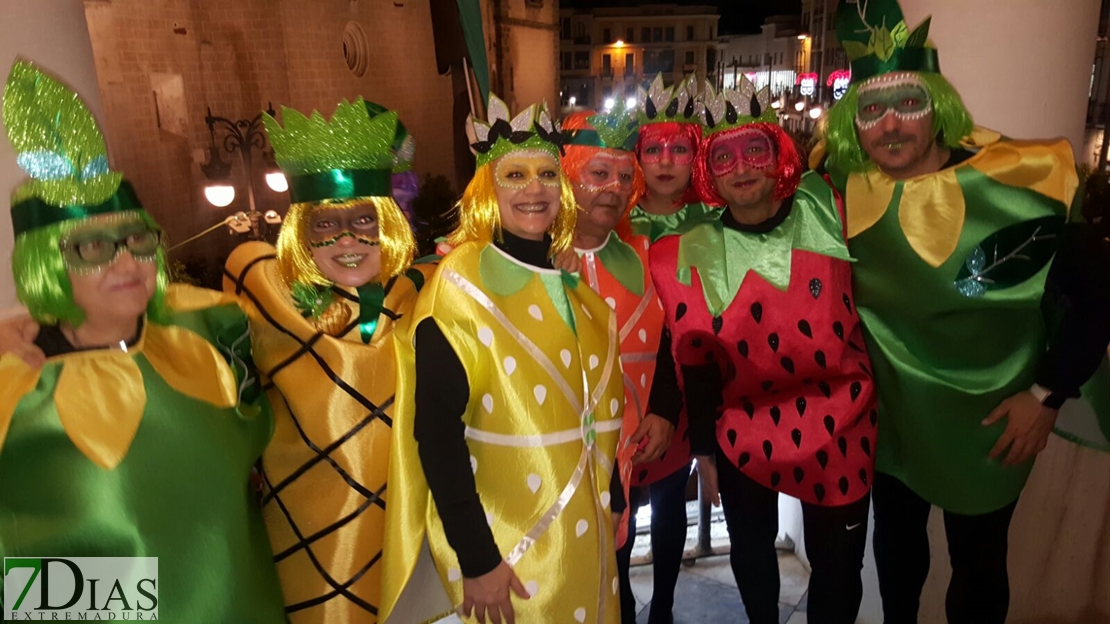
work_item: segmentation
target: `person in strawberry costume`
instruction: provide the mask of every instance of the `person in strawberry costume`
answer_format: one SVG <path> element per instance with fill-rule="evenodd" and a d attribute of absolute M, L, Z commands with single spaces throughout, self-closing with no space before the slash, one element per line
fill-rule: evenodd
<path fill-rule="evenodd" d="M 661 347 L 652 396 L 653 410 L 668 403 L 657 398 L 682 384 L 698 471 L 708 492 L 722 504 L 732 544 L 731 564 L 749 619 L 754 624 L 778 622 L 779 575 L 775 545 L 779 492 L 802 500 L 806 545 L 812 568 L 809 595 L 809 616 L 816 624 L 850 624 L 855 621 L 862 595 L 861 571 L 866 538 L 877 421 L 874 385 L 851 290 L 851 266 L 843 232 L 843 221 L 828 184 L 816 174 L 801 175 L 801 160 L 791 139 L 776 125 L 768 94 L 743 80 L 738 90 L 716 95 L 710 86 L 704 94 L 705 138 L 695 165 L 694 184 L 706 204 L 727 206 L 719 219 L 658 240 L 651 249 L 651 274 L 664 306 L 672 344 Z"/>

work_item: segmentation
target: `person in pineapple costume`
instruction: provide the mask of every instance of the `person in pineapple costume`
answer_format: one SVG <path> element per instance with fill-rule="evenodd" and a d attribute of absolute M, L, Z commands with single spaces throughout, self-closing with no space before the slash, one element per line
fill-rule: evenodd
<path fill-rule="evenodd" d="M 444 586 L 467 621 L 618 623 L 619 610 L 610 486 L 621 423 L 623 403 L 617 316 L 583 279 L 552 268 L 552 257 L 571 248 L 575 222 L 573 193 L 558 164 L 564 137 L 543 106 L 531 106 L 513 118 L 503 101 L 490 97 L 488 123 L 472 120 L 478 168 L 459 205 L 460 224 L 449 240 L 454 245 L 418 297 L 411 334 L 399 336 L 400 379 L 391 464 L 383 605 L 388 622 L 391 606 L 408 583 L 423 539 L 428 541 Z"/>
<path fill-rule="evenodd" d="M 956 90 L 940 75 L 937 50 L 928 44 L 928 20 L 910 33 L 896 0 L 842 3 L 837 14 L 837 32 L 852 63 L 852 86 L 829 114 L 826 149 L 816 149 L 811 164 L 829 174 L 846 204 L 848 245 L 854 259 L 854 287 L 879 390 L 882 423 L 874 487 L 875 552 L 886 623 L 916 623 L 920 594 L 930 566 L 926 523 L 933 504 L 943 509 L 952 573 L 945 606 L 949 623 L 1002 624 L 1008 611 L 1007 534 L 1013 512 L 1037 454 L 1045 445 L 1063 399 L 1074 396 L 1100 363 L 1110 339 L 1107 244 L 1081 225 L 1070 225 L 1079 186 L 1071 146 L 1065 141 L 1015 141 L 974 125 Z M 1068 307 L 1051 348 L 1042 306 L 1048 279 L 1067 297 Z"/>
<path fill-rule="evenodd" d="M 664 305 L 674 360 L 681 369 L 692 444 L 705 490 L 722 503 L 732 545 L 730 560 L 749 619 L 754 624 L 778 623 L 779 573 L 774 541 L 778 531 L 778 492 L 802 500 L 806 550 L 810 560 L 809 616 L 817 624 L 853 624 L 862 598 L 861 571 L 865 547 L 877 425 L 874 385 L 852 296 L 851 269 L 841 217 L 828 184 L 813 173 L 799 179 L 802 164 L 792 141 L 778 125 L 766 88 L 759 92 L 744 78 L 739 89 L 716 95 L 708 84 L 703 107 L 707 134 L 695 170 L 695 185 L 706 203 L 727 206 L 719 219 L 657 241 L 651 251 L 651 274 Z M 659 363 L 651 400 L 678 384 L 677 368 Z"/>
<path fill-rule="evenodd" d="M 19 163 L 32 178 L 15 190 L 11 201 L 14 232 L 13 270 L 18 297 L 41 327 L 34 342 L 46 358 L 37 370 L 12 353 L 0 357 L 0 557 L 156 557 L 158 561 L 157 618 L 144 597 L 131 605 L 147 618 L 178 622 L 284 623 L 280 590 L 256 494 L 249 485 L 252 468 L 271 435 L 273 418 L 256 379 L 250 375 L 246 321 L 231 296 L 169 283 L 159 226 L 143 209 L 131 184 L 109 168 L 105 144 L 93 117 L 75 93 L 27 62 L 14 64 L 3 97 L 4 124 Z M 32 611 L 39 605 L 8 603 L 4 610 Z"/>
<path fill-rule="evenodd" d="M 657 75 L 646 91 L 642 89 L 638 92 L 640 129 L 636 152 L 646 183 L 646 189 L 628 215 L 628 224 L 635 235 L 648 237 L 652 241 L 683 228 L 687 222 L 697 222 L 716 219 L 720 211 L 701 203 L 691 182 L 694 161 L 698 152 L 702 131 L 695 86 L 695 77 L 691 75 L 669 88 L 663 87 L 662 75 Z"/>
<path fill-rule="evenodd" d="M 225 290 L 237 296 L 250 319 L 255 360 L 268 386 L 276 417 L 275 435 L 262 461 L 266 488 L 262 504 L 292 624 L 379 623 L 383 539 L 389 493 L 387 478 L 396 377 L 393 332 L 410 314 L 426 274 L 411 266 L 415 241 L 408 222 L 392 196 L 393 175 L 410 164 L 413 149 L 395 113 L 360 99 L 339 104 L 329 120 L 283 107 L 283 126 L 267 114 L 263 119 L 279 165 L 289 179 L 291 205 L 275 248 L 264 242 L 247 242 L 236 249 L 227 260 Z"/>
<path fill-rule="evenodd" d="M 631 111 L 619 109 L 603 115 L 586 112 L 576 113 L 563 120 L 563 129 L 572 135 L 561 164 L 572 184 L 579 213 L 573 244 L 580 259 L 582 277 L 616 312 L 621 340 L 620 350 L 625 390 L 623 437 L 630 441 L 618 451 L 618 464 L 628 510 L 627 519 L 620 526 L 618 544 L 627 540 L 616 552 L 621 585 L 622 623 L 635 622 L 635 601 L 628 579 L 628 568 L 635 535 L 635 511 L 644 493 L 637 477 L 660 465 L 659 456 L 678 465 L 663 475 L 673 475 L 649 491 L 653 505 L 651 532 L 655 589 L 652 596 L 652 623 L 669 618 L 686 535 L 685 488 L 691 461 L 688 453 L 674 452 L 671 443 L 677 423 L 650 413 L 648 402 L 663 323 L 663 311 L 648 271 L 649 236 L 626 233 L 627 241 L 618 236 L 615 229 L 644 191 L 645 184 L 634 154 L 639 125 Z M 645 436 L 652 449 L 637 447 Z"/>

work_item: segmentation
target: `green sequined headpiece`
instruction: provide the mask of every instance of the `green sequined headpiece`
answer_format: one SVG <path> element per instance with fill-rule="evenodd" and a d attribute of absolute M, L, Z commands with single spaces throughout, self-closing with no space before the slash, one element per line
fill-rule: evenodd
<path fill-rule="evenodd" d="M 360 98 L 353 103 L 343 100 L 328 121 L 316 110 L 308 117 L 293 109 L 282 107 L 283 128 L 269 113 L 262 116 L 279 166 L 289 179 L 290 198 L 292 203 L 353 199 L 363 197 L 386 197 L 392 194 L 391 178 L 395 164 L 396 155 L 393 148 L 397 135 L 398 118 L 396 112 L 388 111 L 372 116 L 364 100 Z"/>
<path fill-rule="evenodd" d="M 742 75 L 737 89 L 723 90 L 717 93 L 708 81 L 701 97 L 704 124 L 706 129 L 706 136 L 733 129 L 756 122 L 778 123 L 777 112 L 772 108 L 770 92 L 767 86 L 758 91 L 752 82 Z"/>
<path fill-rule="evenodd" d="M 510 152 L 525 149 L 541 149 L 549 152 L 557 158 L 561 156 L 567 137 L 561 130 L 560 125 L 551 118 L 544 103 L 531 105 L 512 118 L 507 104 L 491 93 L 488 105 L 488 121 L 477 120 L 472 115 L 469 120 L 471 135 L 474 141 L 471 146 L 476 152 L 477 163 L 479 167 Z"/>
<path fill-rule="evenodd" d="M 701 124 L 700 105 L 696 97 L 695 76 L 690 75 L 671 87 L 665 89 L 661 73 L 657 74 L 646 91 L 640 88 L 637 99 L 642 105 L 639 115 L 640 125 L 673 122 L 680 123 Z"/>
<path fill-rule="evenodd" d="M 402 173 L 412 170 L 415 151 L 415 142 L 402 122 L 398 119 L 395 137 L 392 146 L 394 157 L 393 173 Z M 389 112 L 385 107 L 373 102 L 365 101 L 366 108 L 372 118 L 378 115 Z"/>
<path fill-rule="evenodd" d="M 594 129 L 580 129 L 572 131 L 569 144 L 627 151 L 634 151 L 639 137 L 639 122 L 635 109 L 628 109 L 622 106 L 606 113 L 597 113 L 586 118 L 587 123 Z"/>
<path fill-rule="evenodd" d="M 896 0 L 842 0 L 836 14 L 836 34 L 851 63 L 852 82 L 859 83 L 875 76 L 897 71 L 925 72 L 940 73 L 937 50 L 928 43 L 930 17 L 926 19 L 911 32 L 907 28 L 901 8 Z"/>
<path fill-rule="evenodd" d="M 3 101 L 3 117 L 8 139 L 17 155 L 17 163 L 31 177 L 14 190 L 11 199 L 14 235 L 51 224 L 112 212 L 142 209 L 133 188 L 123 178 L 122 173 L 110 171 L 104 138 L 91 113 L 77 94 L 27 61 L 17 61 L 13 66 L 5 87 Z"/>

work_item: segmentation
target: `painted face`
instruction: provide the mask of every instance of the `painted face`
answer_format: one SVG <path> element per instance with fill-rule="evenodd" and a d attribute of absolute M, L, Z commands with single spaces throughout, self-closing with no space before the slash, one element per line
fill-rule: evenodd
<path fill-rule="evenodd" d="M 376 208 L 371 203 L 360 203 L 350 207 L 328 208 L 326 204 L 313 210 L 308 218 L 308 239 L 316 265 L 324 276 L 337 284 L 348 287 L 361 287 L 378 277 L 381 265 L 379 230 Z"/>
<path fill-rule="evenodd" d="M 875 126 L 889 114 L 907 122 L 922 119 L 932 111 L 932 102 L 927 90 L 917 77 L 908 73 L 903 79 L 879 80 L 870 82 L 861 87 L 856 115 L 856 126 L 861 130 L 868 130 Z"/>
<path fill-rule="evenodd" d="M 493 163 L 497 197 L 502 229 L 516 236 L 532 240 L 542 240 L 545 233 L 554 221 L 560 208 L 560 165 L 555 156 L 545 150 L 527 149 L 509 153 L 499 158 Z"/>
<path fill-rule="evenodd" d="M 740 209 L 765 203 L 773 192 L 777 179 L 772 176 L 776 153 L 775 142 L 766 132 L 754 128 L 741 128 L 712 139 L 709 145 L 709 162 L 716 190 L 731 207 Z"/>
<path fill-rule="evenodd" d="M 582 166 L 578 176 L 579 182 L 574 189 L 575 199 L 580 211 L 576 226 L 578 232 L 587 232 L 600 237 L 606 235 L 615 227 L 628 205 L 632 191 L 635 168 L 634 158 L 630 152 L 611 150 L 600 150 Z"/>
<path fill-rule="evenodd" d="M 160 233 L 151 230 L 137 215 L 108 214 L 90 218 L 68 233 L 61 242 L 62 252 L 71 286 L 74 303 L 85 312 L 87 320 L 94 322 L 101 318 L 137 318 L 142 315 L 155 291 L 157 276 L 156 252 L 160 241 Z"/>
<path fill-rule="evenodd" d="M 750 128 L 741 128 L 713 141 L 708 163 L 713 177 L 721 177 L 736 169 L 741 163 L 750 169 L 765 169 L 775 164 L 775 153 L 771 137 L 761 130 Z"/>
<path fill-rule="evenodd" d="M 650 125 L 641 129 L 641 140 L 639 154 L 640 164 L 643 170 L 648 190 L 654 195 L 662 197 L 672 197 L 685 191 L 690 181 L 694 159 L 696 154 L 696 146 L 688 136 L 680 132 L 658 132 Z"/>
<path fill-rule="evenodd" d="M 932 101 L 919 78 L 914 74 L 898 74 L 875 79 L 861 87 L 856 123 L 861 146 L 871 160 L 884 172 L 895 177 L 912 174 L 926 158 L 936 144 Z"/>

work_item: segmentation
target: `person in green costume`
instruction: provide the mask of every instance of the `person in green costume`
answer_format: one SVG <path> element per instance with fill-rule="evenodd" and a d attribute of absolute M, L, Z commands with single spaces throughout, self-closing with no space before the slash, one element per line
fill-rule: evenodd
<path fill-rule="evenodd" d="M 873 495 L 875 522 L 874 545 L 886 624 L 916 623 L 921 590 L 929 570 L 928 517 L 932 505 L 942 508 L 953 571 L 945 605 L 949 623 L 1003 624 L 1008 610 L 1007 531 L 1036 454 L 1044 448 L 1063 400 L 1079 396 L 1080 386 L 1096 371 L 1110 340 L 1107 244 L 1074 220 L 1079 184 L 1071 146 L 1065 141 L 1015 141 L 974 125 L 958 94 L 940 73 L 937 50 L 928 43 L 929 19 L 911 33 L 895 0 L 847 0 L 837 9 L 837 34 L 851 60 L 853 85 L 829 114 L 825 149 L 819 147 L 810 162 L 844 194 L 849 249 L 855 260 L 854 287 L 880 395 L 880 428 Z M 1048 290 L 1065 298 L 1068 307 L 1055 335 L 1050 334 L 1041 304 Z"/>
<path fill-rule="evenodd" d="M 7 135 L 29 180 L 16 189 L 11 200 L 15 241 L 12 262 L 18 297 L 41 327 L 34 342 L 46 357 L 40 369 L 28 365 L 15 353 L 0 358 L 0 557 L 155 557 L 158 561 L 157 603 L 144 599 L 130 604 L 146 618 L 180 622 L 284 623 L 282 598 L 256 494 L 250 487 L 252 469 L 272 433 L 272 415 L 249 366 L 246 320 L 232 298 L 211 291 L 169 285 L 160 228 L 140 204 L 131 184 L 109 168 L 104 140 L 92 116 L 76 94 L 29 63 L 15 63 L 4 92 L 3 115 Z M 20 613 L 40 607 L 37 599 L 20 607 Z M 97 600 L 108 599 L 110 587 Z"/>

